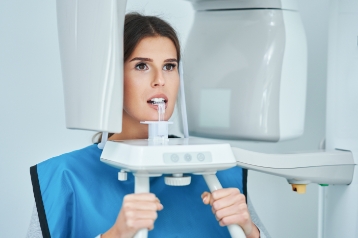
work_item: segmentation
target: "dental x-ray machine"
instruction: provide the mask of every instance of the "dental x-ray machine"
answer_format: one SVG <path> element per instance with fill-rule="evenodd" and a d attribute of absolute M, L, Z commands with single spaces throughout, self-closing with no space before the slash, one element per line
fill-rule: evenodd
<path fill-rule="evenodd" d="M 99 131 L 104 132 L 101 146 L 105 146 L 100 160 L 119 169 L 118 180 L 126 180 L 126 173 L 130 172 L 135 175 L 135 193 L 149 192 L 149 177 L 165 174 L 173 174 L 165 178 L 166 184 L 173 186 L 182 186 L 190 184 L 190 174 L 202 174 L 211 191 L 222 188 L 215 172 L 237 166 L 285 177 L 300 193 L 302 188 L 296 185 L 304 185 L 311 182 L 329 184 L 348 184 L 352 181 L 354 165 L 352 154 L 348 151 L 340 151 L 277 155 L 258 153 L 232 147 L 228 144 L 205 139 L 189 138 L 189 132 L 195 136 L 222 139 L 277 141 L 298 137 L 303 133 L 305 109 L 306 75 L 306 42 L 303 28 L 295 1 L 290 0 L 250 1 L 231 0 L 225 1 L 191 1 L 196 11 L 194 23 L 187 44 L 183 61 L 185 73 L 180 69 L 181 86 L 180 91 L 180 103 L 185 139 L 168 139 L 168 122 L 161 121 L 151 122 L 142 122 L 149 124 L 149 140 L 113 141 L 106 141 L 107 132 L 120 133 L 122 125 L 123 83 L 123 29 L 126 4 L 126 0 L 57 0 L 58 25 L 66 110 L 66 128 Z M 231 224 L 228 228 L 232 237 L 245 237 L 241 227 Z M 147 230 L 142 230 L 135 234 L 137 238 L 147 237 Z M 185 104 L 185 100 L 196 103 Z M 184 95 L 184 77 L 186 90 Z"/>

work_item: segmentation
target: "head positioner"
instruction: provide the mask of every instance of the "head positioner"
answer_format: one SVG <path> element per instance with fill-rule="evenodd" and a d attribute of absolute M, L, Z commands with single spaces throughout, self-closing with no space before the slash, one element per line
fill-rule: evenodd
<path fill-rule="evenodd" d="M 81 0 L 75 1 L 67 0 L 57 1 L 58 27 L 64 89 L 66 118 L 66 124 L 67 128 L 121 133 L 122 127 L 123 87 L 123 36 L 126 1 L 121 1 L 109 0 L 103 1 L 99 4 L 97 0 Z"/>
<path fill-rule="evenodd" d="M 255 2 L 253 7 L 248 2 L 236 1 L 198 1 L 192 1 L 197 11 L 191 32 L 188 39 L 184 60 L 186 85 L 186 99 L 191 102 L 188 106 L 189 131 L 192 135 L 228 139 L 244 139 L 270 141 L 277 141 L 301 136 L 304 127 L 306 79 L 306 44 L 302 25 L 297 9 L 283 3 L 292 1 L 277 1 Z M 126 1 L 105 0 L 98 8 L 97 0 L 83 0 L 73 1 L 58 1 L 58 23 L 66 108 L 66 123 L 68 128 L 120 133 L 122 124 L 123 92 L 123 29 Z M 233 28 L 227 23 L 234 20 L 237 27 Z M 180 110 L 184 115 L 186 110 Z M 221 11 L 207 11 L 217 9 Z M 199 55 L 201 60 L 196 60 Z"/>

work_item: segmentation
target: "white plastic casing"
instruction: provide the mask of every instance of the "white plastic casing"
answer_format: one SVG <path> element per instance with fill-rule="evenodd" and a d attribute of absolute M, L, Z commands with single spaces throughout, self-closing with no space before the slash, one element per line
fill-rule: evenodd
<path fill-rule="evenodd" d="M 141 124 L 148 124 L 148 139 L 153 139 L 151 140 L 159 139 L 168 138 L 168 134 L 169 128 L 168 129 L 169 124 L 173 124 L 173 122 L 165 121 L 142 121 Z"/>
<path fill-rule="evenodd" d="M 158 175 L 163 174 L 198 173 L 214 173 L 219 170 L 227 169 L 236 166 L 236 161 L 229 144 L 216 143 L 205 139 L 196 139 L 198 138 L 184 139 L 179 138 L 177 139 L 171 139 L 165 143 L 161 144 L 154 144 L 149 140 L 110 141 L 107 142 L 101 156 L 101 161 L 114 167 L 138 174 Z"/>
<path fill-rule="evenodd" d="M 123 85 L 123 35 L 126 0 L 57 0 L 57 12 L 58 30 L 64 90 L 66 119 L 66 127 L 72 129 L 81 129 L 98 131 L 117 132 L 121 132 L 122 123 Z"/>
<path fill-rule="evenodd" d="M 277 9 L 294 10 L 298 10 L 297 0 L 240 0 L 187 0 L 192 2 L 193 6 L 195 10 L 208 10 L 231 9 L 250 9 L 248 8 L 254 9 L 261 8 L 272 9 L 276 8 Z"/>
<path fill-rule="evenodd" d="M 305 34 L 299 13 L 292 10 L 268 9 L 231 9 L 212 11 L 197 11 L 183 56 L 185 87 L 190 135 L 194 136 L 225 139 L 240 139 L 244 140 L 277 141 L 285 140 L 301 136 L 304 130 L 306 94 L 307 51 Z"/>
<path fill-rule="evenodd" d="M 119 171 L 121 172 L 118 172 L 118 180 L 121 181 L 126 181 L 127 179 L 127 172 L 123 171 Z"/>
<path fill-rule="evenodd" d="M 173 177 L 175 176 L 166 176 L 164 182 L 165 180 L 165 184 L 171 186 L 186 186 L 190 184 L 191 180 L 191 176 Z"/>
<path fill-rule="evenodd" d="M 305 183 L 332 184 L 350 184 L 352 181 L 355 164 L 353 158 L 353 154 L 348 151 L 333 150 L 331 151 L 321 151 L 301 153 L 281 154 L 267 154 L 249 151 L 233 147 L 232 149 L 239 167 L 284 177 L 290 181 L 305 181 Z"/>

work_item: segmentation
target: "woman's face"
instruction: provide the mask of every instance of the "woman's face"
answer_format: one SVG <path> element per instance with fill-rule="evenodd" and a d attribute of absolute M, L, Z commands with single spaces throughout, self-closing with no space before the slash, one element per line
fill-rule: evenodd
<path fill-rule="evenodd" d="M 124 64 L 124 113 L 128 114 L 133 119 L 137 121 L 154 121 L 158 120 L 157 105 L 152 104 L 151 99 L 156 98 L 163 98 L 166 106 L 164 119 L 168 120 L 173 112 L 177 96 L 179 81 L 177 54 L 176 49 L 172 41 L 167 37 L 148 37 L 141 40 L 138 44 L 133 52 Z"/>

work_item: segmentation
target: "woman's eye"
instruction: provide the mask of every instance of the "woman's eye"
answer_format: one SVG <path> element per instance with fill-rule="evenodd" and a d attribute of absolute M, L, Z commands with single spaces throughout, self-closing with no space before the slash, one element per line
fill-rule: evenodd
<path fill-rule="evenodd" d="M 134 67 L 138 70 L 147 70 L 148 68 L 148 66 L 144 63 L 140 63 L 138 64 Z"/>
<path fill-rule="evenodd" d="M 174 70 L 176 66 L 175 64 L 166 64 L 165 66 L 164 64 L 163 70 L 170 71 Z"/>

